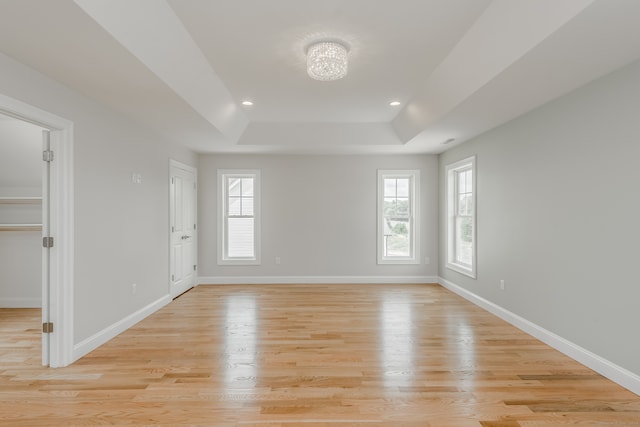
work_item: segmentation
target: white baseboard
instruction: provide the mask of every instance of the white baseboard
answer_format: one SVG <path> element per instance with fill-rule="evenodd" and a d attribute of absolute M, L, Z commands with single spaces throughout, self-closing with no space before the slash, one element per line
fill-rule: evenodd
<path fill-rule="evenodd" d="M 453 283 L 443 278 L 439 278 L 439 282 L 442 286 L 495 315 L 577 361 L 640 396 L 640 376 L 607 360 L 556 334 L 524 318 Z"/>
<path fill-rule="evenodd" d="M 409 284 L 438 283 L 439 277 L 435 276 L 236 276 L 204 276 L 198 278 L 198 285 L 208 284 L 212 285 L 219 284 L 245 284 L 249 285 L 254 284 L 386 284 L 390 283 Z"/>
<path fill-rule="evenodd" d="M 42 306 L 41 298 L 0 298 L 0 308 L 41 308 Z"/>
<path fill-rule="evenodd" d="M 151 314 L 170 303 L 172 300 L 170 296 L 166 295 L 137 311 L 77 344 L 73 346 L 73 362 L 79 359 L 100 346 L 147 317 Z"/>

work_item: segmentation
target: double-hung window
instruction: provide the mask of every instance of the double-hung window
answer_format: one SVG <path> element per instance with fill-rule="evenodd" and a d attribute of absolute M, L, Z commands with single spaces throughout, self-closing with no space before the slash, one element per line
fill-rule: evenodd
<path fill-rule="evenodd" d="M 448 212 L 447 227 L 448 231 L 447 246 L 447 268 L 451 269 L 472 277 L 476 278 L 476 211 L 475 156 L 446 166 L 447 192 L 447 206 Z"/>
<path fill-rule="evenodd" d="M 419 217 L 418 213 L 419 201 L 419 189 L 420 175 L 418 170 L 378 170 L 378 209 L 377 258 L 378 264 L 419 264 Z"/>
<path fill-rule="evenodd" d="M 242 264 L 260 264 L 260 172 L 256 170 L 218 170 L 218 238 L 219 242 L 218 255 L 218 263 L 223 265 Z"/>

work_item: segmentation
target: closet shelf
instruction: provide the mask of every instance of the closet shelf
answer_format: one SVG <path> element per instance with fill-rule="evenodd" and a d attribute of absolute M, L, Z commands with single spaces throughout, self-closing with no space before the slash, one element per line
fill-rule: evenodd
<path fill-rule="evenodd" d="M 0 197 L 0 204 L 42 204 L 42 197 Z"/>
<path fill-rule="evenodd" d="M 0 231 L 42 231 L 42 224 L 0 224 Z"/>
<path fill-rule="evenodd" d="M 0 196 L 0 205 L 42 205 L 42 197 L 28 196 L 23 197 L 15 196 Z M 4 223 L 0 222 L 0 231 L 42 231 L 42 223 Z"/>

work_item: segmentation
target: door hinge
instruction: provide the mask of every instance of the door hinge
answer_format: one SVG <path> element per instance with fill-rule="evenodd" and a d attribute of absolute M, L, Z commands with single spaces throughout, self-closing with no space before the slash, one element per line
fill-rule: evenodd
<path fill-rule="evenodd" d="M 196 265 L 193 265 L 193 270 L 196 271 Z"/>
<path fill-rule="evenodd" d="M 170 280 L 175 281 L 175 277 L 172 273 L 171 278 L 172 279 Z"/>
<path fill-rule="evenodd" d="M 42 325 L 42 332 L 45 333 L 53 333 L 54 331 L 54 326 L 53 322 L 44 322 Z"/>
<path fill-rule="evenodd" d="M 54 152 L 50 150 L 47 150 L 43 151 L 43 161 L 48 162 L 50 162 L 54 160 Z"/>
<path fill-rule="evenodd" d="M 194 230 L 196 230 L 196 224 L 194 224 L 193 227 Z"/>
<path fill-rule="evenodd" d="M 43 247 L 46 248 L 52 248 L 54 245 L 54 238 L 52 237 L 43 237 Z"/>
<path fill-rule="evenodd" d="M 195 182 L 194 184 L 194 190 L 198 189 L 197 188 L 197 184 Z"/>
<path fill-rule="evenodd" d="M 171 177 L 171 184 L 174 184 L 174 177 Z"/>
<path fill-rule="evenodd" d="M 175 231 L 175 227 L 173 225 L 171 228 L 172 233 L 173 232 Z"/>

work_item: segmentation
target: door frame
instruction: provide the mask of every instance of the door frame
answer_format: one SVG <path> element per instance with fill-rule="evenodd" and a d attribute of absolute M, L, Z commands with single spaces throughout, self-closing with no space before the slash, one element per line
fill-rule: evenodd
<path fill-rule="evenodd" d="M 50 131 L 50 150 L 54 151 L 54 160 L 50 164 L 49 185 L 50 191 L 48 200 L 43 202 L 49 205 L 49 235 L 54 237 L 54 245 L 49 251 L 49 307 L 44 307 L 47 302 L 43 300 L 43 314 L 48 308 L 49 321 L 54 323 L 54 330 L 49 335 L 48 356 L 44 336 L 43 340 L 43 364 L 52 367 L 62 367 L 73 363 L 74 275 L 74 219 L 73 122 L 13 98 L 0 94 L 0 112 L 17 119 L 35 124 Z M 45 284 L 43 279 L 43 293 Z"/>
<path fill-rule="evenodd" d="M 168 244 L 169 250 L 168 293 L 173 299 L 179 295 L 172 295 L 171 285 L 172 287 L 171 273 L 173 252 L 171 242 L 171 219 L 172 215 L 171 211 L 173 208 L 172 204 L 171 187 L 172 186 L 171 179 L 172 178 L 174 169 L 181 169 L 192 173 L 194 177 L 195 191 L 194 190 L 193 204 L 194 220 L 196 227 L 194 234 L 194 245 L 193 256 L 195 265 L 198 265 L 198 233 L 199 231 L 197 210 L 198 202 L 198 181 L 197 168 L 191 166 L 170 158 L 169 161 L 168 187 L 169 191 L 169 220 L 167 229 L 168 231 L 169 240 Z M 198 272 L 197 269 L 194 273 L 194 287 L 198 285 Z"/>

